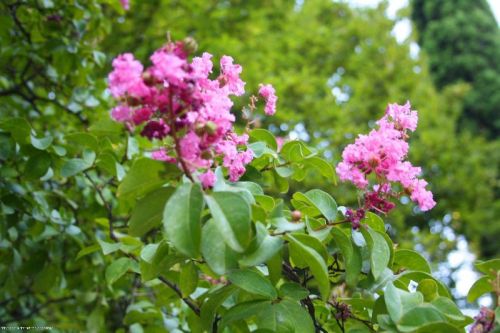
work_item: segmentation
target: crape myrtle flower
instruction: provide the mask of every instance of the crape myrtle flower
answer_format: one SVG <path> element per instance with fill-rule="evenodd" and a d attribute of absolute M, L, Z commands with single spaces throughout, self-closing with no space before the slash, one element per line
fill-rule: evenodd
<path fill-rule="evenodd" d="M 426 189 L 427 182 L 419 177 L 422 168 L 413 166 L 410 162 L 406 160 L 409 148 L 408 141 L 408 131 L 412 132 L 416 130 L 418 119 L 417 112 L 412 110 L 409 101 L 405 105 L 389 104 L 383 117 L 376 123 L 378 128 L 372 130 L 366 135 L 359 135 L 353 144 L 347 145 L 342 154 L 342 161 L 335 167 L 341 181 L 349 181 L 364 192 L 364 209 L 376 211 L 382 213 L 387 213 L 396 206 L 390 200 L 401 195 L 392 190 L 391 185 L 397 185 L 402 188 L 419 207 L 423 211 L 429 210 L 435 206 L 432 193 Z M 368 191 L 371 174 L 375 180 L 374 191 Z"/>
<path fill-rule="evenodd" d="M 140 134 L 150 140 L 162 144 L 150 154 L 152 158 L 170 163 L 177 163 L 188 177 L 195 175 L 205 188 L 213 187 L 216 178 L 213 169 L 220 165 L 226 168 L 231 181 L 237 181 L 245 171 L 245 167 L 254 157 L 253 153 L 247 146 L 249 137 L 247 133 L 237 134 L 234 128 L 235 116 L 231 111 L 233 104 L 232 97 L 245 95 L 245 83 L 240 77 L 243 68 L 235 62 L 231 56 L 223 56 L 220 60 L 220 73 L 213 78 L 213 56 L 207 52 L 189 61 L 188 56 L 193 49 L 191 40 L 187 39 L 183 42 L 169 42 L 150 56 L 151 66 L 146 68 L 128 52 L 113 59 L 113 71 L 108 75 L 109 89 L 118 104 L 111 112 L 111 116 L 115 121 L 123 123 L 130 129 L 141 125 Z M 261 85 L 260 92 L 266 102 L 265 113 L 270 115 L 275 113 L 277 98 L 271 85 Z"/>

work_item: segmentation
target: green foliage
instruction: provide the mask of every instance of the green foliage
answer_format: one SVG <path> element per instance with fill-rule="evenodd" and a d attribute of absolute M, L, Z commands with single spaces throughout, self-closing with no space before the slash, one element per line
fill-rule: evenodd
<path fill-rule="evenodd" d="M 464 116 L 470 125 L 494 138 L 500 134 L 500 122 L 498 118 L 498 106 L 500 102 L 500 66 L 498 62 L 500 55 L 500 31 L 496 20 L 486 0 L 472 1 L 441 1 L 415 0 L 411 3 L 413 8 L 412 17 L 419 32 L 419 39 L 420 43 L 429 56 L 430 69 L 437 86 L 441 88 L 447 85 L 461 81 L 469 83 L 472 88 L 466 96 L 464 106 L 465 112 Z"/>
<path fill-rule="evenodd" d="M 485 275 L 478 279 L 471 287 L 468 293 L 467 298 L 468 302 L 472 302 L 481 296 L 487 293 L 492 293 L 496 294 L 497 299 L 496 301 L 498 306 L 500 294 L 500 259 L 494 259 L 487 261 L 480 261 L 475 264 L 476 269 Z"/>
<path fill-rule="evenodd" d="M 193 184 L 187 183 L 181 185 L 173 194 L 168 201 L 165 206 L 163 217 L 163 221 L 165 228 L 167 238 L 178 251 L 190 257 L 197 257 L 199 253 L 201 234 L 201 214 L 203 207 L 203 196 L 200 184 Z"/>
<path fill-rule="evenodd" d="M 382 9 L 360 10 L 326 0 L 305 1 L 300 7 L 289 1 L 273 1 L 265 6 L 257 2 L 156 1 L 132 2 L 133 10 L 125 14 L 117 1 L 5 1 L 0 4 L 0 233 L 0 321 L 2 325 L 53 326 L 55 331 L 209 331 L 312 332 L 321 327 L 328 332 L 411 331 L 461 331 L 468 321 L 458 314 L 446 287 L 430 274 L 430 264 L 416 252 L 396 248 L 391 239 L 405 241 L 403 220 L 411 225 L 430 216 L 405 212 L 384 219 L 372 214 L 362 221 L 361 231 L 352 231 L 336 203 L 347 205 L 356 197 L 344 187 L 333 187 L 335 176 L 332 160 L 355 133 L 362 132 L 387 101 L 410 97 L 421 111 L 422 131 L 413 144 L 415 160 L 424 161 L 443 203 L 433 218 L 454 212 L 453 222 L 469 235 L 495 235 L 495 230 L 483 230 L 480 224 L 496 215 L 490 184 L 497 175 L 491 165 L 495 147 L 461 133 L 454 141 L 456 114 L 453 101 L 463 95 L 460 89 L 439 97 L 431 86 L 424 63 L 407 57 L 408 44 L 398 45 L 390 35 L 393 22 L 384 17 Z M 252 148 L 256 156 L 241 182 L 227 183 L 220 169 L 214 190 L 202 190 L 199 185 L 183 178 L 177 167 L 148 159 L 149 143 L 129 136 L 128 132 L 108 119 L 109 108 L 104 79 L 115 54 L 134 49 L 143 56 L 164 42 L 167 29 L 176 37 L 191 33 L 197 37 L 202 48 L 233 55 L 244 67 L 244 77 L 252 87 L 262 80 L 274 83 L 280 97 L 276 121 L 262 120 L 263 127 L 250 133 Z M 279 151 L 275 135 L 287 135 L 288 129 L 302 126 L 310 137 L 308 141 L 290 140 Z M 335 86 L 350 95 L 348 103 L 330 94 Z M 341 76 L 340 82 L 325 85 L 335 72 Z M 417 284 L 417 292 L 408 293 L 413 281 Z M 413 297 L 421 303 L 410 309 Z M 401 302 L 400 314 L 393 306 Z M 386 223 L 394 226 L 386 232 Z"/>

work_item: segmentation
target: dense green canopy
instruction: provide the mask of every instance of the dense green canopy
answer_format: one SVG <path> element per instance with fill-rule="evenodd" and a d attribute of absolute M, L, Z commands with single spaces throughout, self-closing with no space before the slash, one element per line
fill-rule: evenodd
<path fill-rule="evenodd" d="M 500 134 L 500 68 L 500 29 L 486 0 L 473 1 L 463 0 L 447 0 L 443 1 L 413 0 L 412 5 L 412 17 L 419 33 L 419 42 L 429 56 L 430 70 L 438 88 L 457 82 L 466 82 L 470 84 L 471 88 L 464 101 L 464 126 L 469 127 L 494 137 Z"/>

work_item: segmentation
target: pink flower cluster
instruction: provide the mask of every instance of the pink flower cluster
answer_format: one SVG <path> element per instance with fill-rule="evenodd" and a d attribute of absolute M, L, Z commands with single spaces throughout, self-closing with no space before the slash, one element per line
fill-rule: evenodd
<path fill-rule="evenodd" d="M 124 10 L 128 10 L 130 9 L 130 5 L 129 0 L 120 0 L 120 2 Z"/>
<path fill-rule="evenodd" d="M 242 66 L 233 63 L 232 57 L 223 56 L 220 61 L 220 74 L 214 79 L 210 78 L 213 66 L 211 54 L 205 53 L 189 62 L 186 42 L 169 43 L 164 47 L 154 52 L 150 58 L 153 65 L 146 69 L 130 54 L 123 54 L 113 60 L 113 70 L 109 75 L 109 88 L 111 93 L 120 103 L 111 112 L 112 118 L 127 125 L 131 129 L 137 126 L 142 126 L 141 134 L 151 140 L 160 140 L 164 144 L 152 154 L 152 158 L 172 163 L 177 163 L 190 178 L 194 173 L 206 188 L 213 186 L 216 177 L 211 168 L 221 164 L 228 170 L 230 181 L 237 181 L 245 171 L 245 167 L 253 158 L 253 152 L 249 149 L 243 149 L 249 139 L 247 134 L 237 135 L 232 128 L 236 117 L 230 112 L 233 105 L 230 96 L 243 96 L 245 83 L 240 77 Z M 274 103 L 272 107 L 274 112 L 276 99 L 272 86 L 266 86 L 266 100 Z"/>
<path fill-rule="evenodd" d="M 266 115 L 274 115 L 276 111 L 277 96 L 275 94 L 275 89 L 269 84 L 263 85 L 265 84 L 261 84 L 259 89 L 259 93 L 264 99 L 266 104 L 265 105 L 265 111 Z"/>
<path fill-rule="evenodd" d="M 365 208 L 385 212 L 390 210 L 395 206 L 388 199 L 398 195 L 391 190 L 391 184 L 399 183 L 412 200 L 417 203 L 422 211 L 430 210 L 435 204 L 432 193 L 426 189 L 427 181 L 417 178 L 421 172 L 421 168 L 413 166 L 410 162 L 405 160 L 409 149 L 407 131 L 415 131 L 418 120 L 417 112 L 412 110 L 409 101 L 404 105 L 390 104 L 387 108 L 384 117 L 377 122 L 378 128 L 373 130 L 367 135 L 359 135 L 354 144 L 347 146 L 342 154 L 343 160 L 338 165 L 336 169 L 341 180 L 351 182 L 361 189 L 367 189 L 369 182 L 368 176 L 371 174 L 375 175 L 376 184 L 372 192 L 368 191 L 365 195 Z"/>

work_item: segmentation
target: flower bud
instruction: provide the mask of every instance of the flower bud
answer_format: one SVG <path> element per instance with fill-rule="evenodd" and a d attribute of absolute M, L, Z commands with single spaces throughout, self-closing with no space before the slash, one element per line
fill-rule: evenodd
<path fill-rule="evenodd" d="M 208 134 L 211 135 L 215 134 L 217 130 L 217 126 L 214 122 L 210 121 L 208 121 L 205 125 L 205 129 Z"/>
<path fill-rule="evenodd" d="M 302 215 L 300 211 L 296 210 L 294 210 L 291 215 L 293 221 L 296 222 L 300 221 L 302 217 Z"/>
<path fill-rule="evenodd" d="M 204 134 L 205 129 L 205 125 L 201 123 L 196 123 L 195 128 L 195 132 L 197 135 L 201 135 Z"/>
<path fill-rule="evenodd" d="M 204 150 L 201 154 L 201 158 L 207 160 L 209 160 L 213 158 L 213 153 L 209 150 Z"/>
<path fill-rule="evenodd" d="M 155 85 L 156 83 L 156 81 L 152 74 L 148 71 L 145 71 L 142 75 L 143 80 L 146 85 L 151 86 Z"/>
<path fill-rule="evenodd" d="M 188 54 L 192 54 L 195 53 L 198 47 L 198 45 L 194 38 L 190 37 L 186 37 L 183 41 L 183 47 L 184 51 Z"/>

